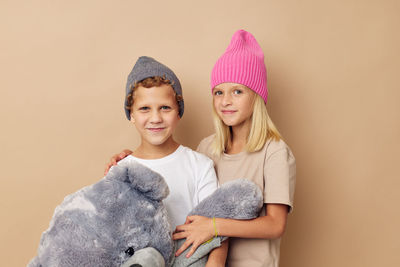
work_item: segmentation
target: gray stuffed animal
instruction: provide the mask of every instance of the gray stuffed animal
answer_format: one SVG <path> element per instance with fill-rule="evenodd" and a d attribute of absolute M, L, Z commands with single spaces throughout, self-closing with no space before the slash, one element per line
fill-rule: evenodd
<path fill-rule="evenodd" d="M 169 194 L 168 186 L 160 175 L 140 164 L 135 162 L 129 162 L 122 160 L 117 166 L 113 167 L 105 177 L 95 184 L 86 187 L 68 196 L 64 200 L 56 209 L 47 231 L 42 234 L 37 256 L 29 263 L 28 267 L 105 266 L 109 267 L 118 266 L 128 267 L 197 266 L 204 266 L 207 260 L 208 253 L 214 248 L 220 246 L 223 238 L 214 238 L 211 242 L 201 245 L 189 259 L 183 256 L 187 253 L 182 253 L 180 257 L 174 258 L 174 253 L 183 241 L 176 244 L 171 240 L 172 233 L 167 212 L 161 201 Z M 209 217 L 217 217 L 241 219 L 248 219 L 256 217 L 262 205 L 262 197 L 259 187 L 247 180 L 241 179 L 231 183 L 227 183 L 199 204 L 191 213 Z"/>

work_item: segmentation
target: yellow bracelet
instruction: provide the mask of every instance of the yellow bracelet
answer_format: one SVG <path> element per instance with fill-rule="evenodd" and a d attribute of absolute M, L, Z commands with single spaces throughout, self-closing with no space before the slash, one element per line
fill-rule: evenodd
<path fill-rule="evenodd" d="M 215 232 L 215 237 L 214 237 L 207 241 L 202 244 L 205 244 L 210 242 L 216 237 L 218 237 L 218 233 L 217 231 L 215 217 L 212 218 L 212 219 Z"/>
<path fill-rule="evenodd" d="M 217 229 L 216 226 L 216 221 L 214 216 L 212 219 L 213 220 L 213 224 L 215 231 L 215 237 L 219 236 L 218 235 Z"/>

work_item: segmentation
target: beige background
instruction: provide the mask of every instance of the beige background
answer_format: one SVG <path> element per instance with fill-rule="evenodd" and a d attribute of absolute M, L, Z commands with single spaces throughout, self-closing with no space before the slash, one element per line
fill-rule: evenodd
<path fill-rule="evenodd" d="M 201 139 L 211 133 L 209 74 L 215 61 L 224 50 L 235 30 L 243 28 L 254 34 L 265 52 L 270 92 L 268 107 L 272 117 L 296 156 L 298 171 L 294 213 L 290 215 L 289 224 L 281 247 L 281 266 L 315 267 L 344 266 L 399 266 L 400 250 L 399 177 L 400 96 L 399 79 L 400 57 L 400 6 L 399 1 L 361 1 L 349 0 L 327 1 L 253 1 L 99 1 L 10 1 L 0 0 L 0 50 L 1 172 L 0 188 L 1 228 L 0 256 L 3 266 L 25 266 L 36 253 L 41 233 L 46 229 L 55 207 L 67 195 L 86 185 L 96 182 L 102 177 L 104 164 L 113 153 L 136 146 L 139 140 L 133 126 L 125 119 L 122 107 L 126 77 L 139 55 L 153 56 L 176 71 L 183 84 L 186 110 L 177 132 L 177 140 L 194 149 Z"/>

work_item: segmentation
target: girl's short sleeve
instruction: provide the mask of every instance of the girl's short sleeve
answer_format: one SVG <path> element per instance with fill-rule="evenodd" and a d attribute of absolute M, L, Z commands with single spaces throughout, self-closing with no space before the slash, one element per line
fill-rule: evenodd
<path fill-rule="evenodd" d="M 284 204 L 290 206 L 290 212 L 293 208 L 294 191 L 295 187 L 296 173 L 296 167 L 295 158 L 290 150 L 287 146 L 275 151 L 269 155 L 267 154 L 265 159 L 264 172 L 264 203 L 275 204 Z"/>

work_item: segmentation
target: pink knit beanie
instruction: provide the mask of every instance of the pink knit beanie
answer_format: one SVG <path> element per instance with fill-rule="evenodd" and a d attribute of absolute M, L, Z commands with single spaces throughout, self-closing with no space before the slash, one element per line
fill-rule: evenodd
<path fill-rule="evenodd" d="M 233 36 L 229 45 L 225 52 L 217 61 L 211 73 L 211 87 L 212 89 L 219 84 L 228 82 L 241 84 L 246 86 L 251 89 L 263 98 L 266 104 L 268 95 L 267 88 L 267 81 L 266 68 L 264 62 L 264 55 L 261 48 L 252 34 L 244 30 L 238 30 Z"/>

